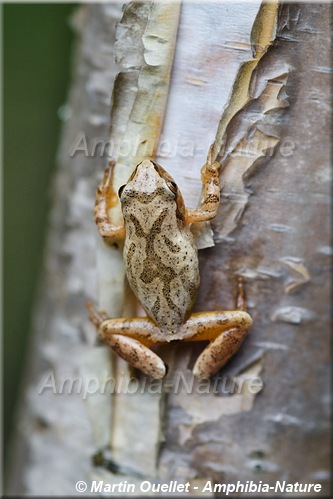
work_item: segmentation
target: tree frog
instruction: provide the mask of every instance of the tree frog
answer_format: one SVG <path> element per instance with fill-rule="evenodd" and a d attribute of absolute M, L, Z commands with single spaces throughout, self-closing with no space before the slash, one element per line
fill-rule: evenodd
<path fill-rule="evenodd" d="M 198 253 L 190 227 L 193 223 L 211 220 L 216 216 L 220 199 L 219 163 L 212 160 L 212 146 L 201 172 L 204 193 L 202 205 L 197 209 L 186 209 L 181 192 L 172 178 L 162 167 L 150 160 L 144 160 L 136 167 L 126 184 L 120 188 L 118 193 L 123 213 L 123 225 L 114 225 L 109 221 L 108 210 L 114 196 L 112 181 L 114 162 L 110 162 L 96 195 L 95 220 L 100 234 L 106 242 L 113 244 L 124 240 L 123 253 L 125 269 L 130 286 L 146 313 L 147 317 L 123 318 L 107 318 L 105 313 L 98 312 L 92 304 L 88 305 L 91 320 L 98 329 L 99 335 L 113 350 L 130 364 L 151 377 L 159 379 L 166 375 L 166 367 L 162 359 L 150 348 L 154 345 L 177 340 L 188 341 L 209 340 L 208 344 L 195 363 L 193 373 L 199 380 L 208 378 L 216 373 L 240 347 L 252 322 L 251 316 L 247 313 L 242 278 L 238 279 L 238 292 L 235 310 L 191 313 L 198 291 L 200 279 L 198 261 Z"/>

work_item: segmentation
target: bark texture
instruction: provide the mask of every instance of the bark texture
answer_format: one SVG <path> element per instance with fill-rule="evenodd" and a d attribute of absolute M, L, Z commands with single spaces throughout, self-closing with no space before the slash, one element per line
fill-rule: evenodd
<path fill-rule="evenodd" d="M 215 246 L 201 252 L 201 288 L 196 310 L 232 309 L 236 274 L 245 276 L 248 304 L 254 324 L 240 351 L 231 361 L 215 384 L 194 384 L 190 391 L 185 386 L 191 383 L 190 369 L 203 345 L 178 345 L 163 351 L 171 368 L 162 393 L 154 393 L 149 384 L 136 395 L 88 393 L 89 388 L 52 393 L 65 380 L 103 378 L 105 371 L 131 376 L 125 365 L 115 363 L 107 347 L 95 345 L 95 332 L 86 319 L 85 302 L 98 296 L 96 276 L 96 235 L 92 212 L 96 185 L 107 160 L 103 157 L 86 157 L 81 137 L 83 132 L 90 152 L 93 138 L 108 139 L 110 97 L 118 68 L 114 61 L 116 26 L 123 16 L 120 4 L 98 4 L 81 6 L 73 20 L 79 38 L 74 56 L 74 74 L 58 159 L 59 169 L 54 182 L 54 202 L 45 257 L 45 272 L 36 309 L 30 365 L 26 377 L 26 388 L 19 416 L 18 436 L 14 446 L 8 494 L 74 495 L 76 481 L 104 480 L 108 483 L 139 483 L 144 479 L 189 481 L 200 490 L 206 482 L 228 483 L 250 480 L 272 484 L 277 481 L 322 483 L 322 495 L 328 495 L 329 473 L 329 298 L 332 249 L 329 236 L 330 169 L 329 164 L 331 113 L 330 5 L 285 5 L 280 8 L 274 41 L 260 57 L 248 90 L 248 97 L 223 132 L 224 148 L 219 154 L 223 167 L 224 188 L 218 216 L 213 225 Z M 237 32 L 232 40 L 219 41 L 219 16 L 228 16 L 219 4 L 184 4 L 181 11 L 175 59 L 163 134 L 167 138 L 173 122 L 177 134 L 190 130 L 201 145 L 194 159 L 199 169 L 184 168 L 185 178 L 197 177 L 209 144 L 213 142 L 224 108 L 232 94 L 239 64 L 251 58 L 250 33 L 260 4 L 250 13 L 247 3 L 239 6 L 239 20 L 251 19 L 245 32 Z M 180 59 L 187 43 L 197 47 L 201 31 L 189 20 L 194 12 L 213 47 L 194 55 L 182 77 Z M 212 85 L 212 71 L 223 71 L 237 59 L 226 97 Z M 192 118 L 198 88 L 207 95 L 207 106 L 214 107 L 211 122 Z M 130 34 L 139 41 L 148 17 L 144 5 Z M 94 467 L 91 458 L 97 451 L 110 448 L 110 461 L 100 460 L 101 467 Z M 177 80 L 186 81 L 182 104 L 177 106 Z M 158 162 L 167 167 L 178 158 L 157 152 Z M 138 73 L 144 62 L 140 55 L 127 67 Z M 260 376 L 262 383 L 255 394 L 250 393 L 249 383 Z M 226 382 L 243 387 L 238 393 L 226 393 Z M 184 196 L 191 208 L 193 186 L 190 181 Z M 123 75 L 133 93 L 135 75 Z M 184 101 L 189 107 L 189 123 L 184 115 Z M 199 101 L 198 115 L 206 109 Z"/>

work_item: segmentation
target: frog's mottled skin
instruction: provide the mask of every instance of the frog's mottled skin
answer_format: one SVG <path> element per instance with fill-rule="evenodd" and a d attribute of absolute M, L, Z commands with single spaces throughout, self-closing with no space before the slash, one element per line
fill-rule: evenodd
<path fill-rule="evenodd" d="M 218 209 L 220 195 L 219 174 L 219 163 L 211 161 L 211 151 L 202 170 L 202 179 L 204 187 L 204 201 L 198 210 L 186 210 L 181 193 L 173 180 L 162 167 L 148 160 L 144 161 L 137 166 L 127 183 L 119 192 L 124 221 L 123 225 L 115 226 L 110 223 L 108 216 L 108 208 L 114 195 L 112 187 L 112 173 L 115 162 L 111 162 L 97 193 L 95 215 L 96 223 L 103 238 L 109 243 L 124 238 L 124 262 L 128 280 L 134 292 L 147 314 L 147 318 L 119 319 L 108 319 L 89 305 L 91 313 L 90 319 L 98 326 L 100 335 L 115 351 L 132 365 L 155 378 L 162 378 L 166 372 L 164 363 L 150 348 L 153 344 L 175 340 L 193 341 L 210 340 L 209 344 L 199 357 L 194 367 L 194 374 L 200 379 L 211 376 L 224 365 L 240 346 L 253 320 L 246 311 L 243 290 L 243 281 L 239 279 L 239 293 L 236 311 L 220 311 L 191 314 L 200 283 L 197 250 L 188 224 L 213 219 Z"/>
<path fill-rule="evenodd" d="M 175 202 L 175 195 L 180 205 L 184 206 L 180 190 L 171 191 L 165 179 L 167 174 L 163 169 L 149 161 L 143 161 L 136 169 L 135 174 L 122 191 L 121 198 L 126 235 L 124 250 L 124 260 L 127 277 L 134 292 L 150 318 L 159 326 L 160 331 L 168 337 L 176 333 L 179 327 L 188 317 L 195 301 L 200 281 L 199 276 L 198 257 L 192 234 L 185 222 L 185 209 L 181 215 L 177 213 L 178 206 Z"/>

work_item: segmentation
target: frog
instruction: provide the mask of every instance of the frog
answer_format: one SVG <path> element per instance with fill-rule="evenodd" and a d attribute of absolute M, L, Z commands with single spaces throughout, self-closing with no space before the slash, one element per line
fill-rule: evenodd
<path fill-rule="evenodd" d="M 137 165 L 126 184 L 119 188 L 118 194 L 124 222 L 114 225 L 109 218 L 109 209 L 114 201 L 113 175 L 115 162 L 110 160 L 97 191 L 94 214 L 98 231 L 106 244 L 122 246 L 125 271 L 130 287 L 145 312 L 145 317 L 108 318 L 105 312 L 98 311 L 92 303 L 88 303 L 89 319 L 97 328 L 99 337 L 115 352 L 133 367 L 156 380 L 166 377 L 167 367 L 161 357 L 153 350 L 154 346 L 175 341 L 209 341 L 197 359 L 192 370 L 194 376 L 199 380 L 209 379 L 219 371 L 239 349 L 252 323 L 252 319 L 247 310 L 243 277 L 238 275 L 236 301 L 234 310 L 218 311 L 192 312 L 198 293 L 200 282 L 198 251 L 191 228 L 193 224 L 211 221 L 216 217 L 220 201 L 220 173 L 221 163 L 212 159 L 212 145 L 208 153 L 206 162 L 200 171 L 203 190 L 202 202 L 197 209 L 186 208 L 180 189 L 174 180 L 163 167 L 147 158 Z"/>

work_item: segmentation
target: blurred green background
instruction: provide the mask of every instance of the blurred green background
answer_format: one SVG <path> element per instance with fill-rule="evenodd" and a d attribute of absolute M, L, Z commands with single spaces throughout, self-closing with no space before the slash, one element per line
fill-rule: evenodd
<path fill-rule="evenodd" d="M 69 24 L 70 16 L 75 8 L 75 4 L 60 4 L 7 4 L 3 6 L 3 53 L 4 75 L 3 99 L 4 151 L 4 313 L 4 400 L 4 444 L 5 452 L 14 424 L 14 410 L 29 340 L 32 309 L 41 269 L 49 208 L 49 188 L 55 168 L 55 158 L 61 125 L 57 112 L 66 99 L 70 75 L 70 57 L 73 34 Z"/>

